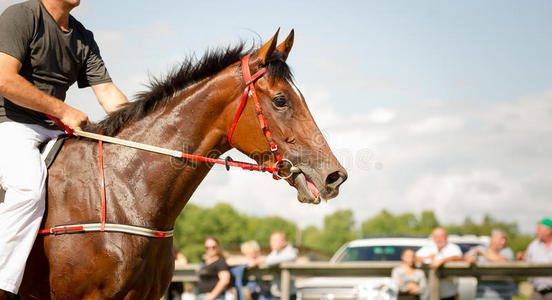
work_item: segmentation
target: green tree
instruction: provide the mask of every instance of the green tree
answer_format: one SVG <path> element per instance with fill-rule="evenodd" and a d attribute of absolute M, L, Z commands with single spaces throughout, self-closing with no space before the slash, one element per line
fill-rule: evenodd
<path fill-rule="evenodd" d="M 203 246 L 203 241 L 205 237 L 204 231 L 206 230 L 202 221 L 205 219 L 206 215 L 205 209 L 202 208 L 193 204 L 188 203 L 175 222 L 175 227 L 174 242 L 179 249 L 185 254 L 189 261 L 195 262 L 200 261 L 201 256 L 204 251 Z"/>
<path fill-rule="evenodd" d="M 302 231 L 302 245 L 309 248 L 316 249 L 320 250 L 324 248 L 322 244 L 321 236 L 322 234 L 320 230 L 315 226 L 311 225 L 306 228 Z"/>
<path fill-rule="evenodd" d="M 223 247 L 227 247 L 239 245 L 247 237 L 243 229 L 246 227 L 246 218 L 235 211 L 229 204 L 220 203 L 212 208 L 202 208 L 192 204 L 188 204 L 176 220 L 175 229 L 175 243 L 188 259 L 196 262 L 201 260 L 201 256 L 204 252 L 203 245 L 204 239 L 209 236 L 214 236 L 220 241 Z"/>
<path fill-rule="evenodd" d="M 373 217 L 362 223 L 361 227 L 361 231 L 363 235 L 369 235 L 388 234 L 395 233 L 395 227 L 396 225 L 393 218 L 393 215 L 384 209 L 377 215 Z"/>
<path fill-rule="evenodd" d="M 320 237 L 321 244 L 319 249 L 329 253 L 333 253 L 344 243 L 357 238 L 358 234 L 354 227 L 355 222 L 354 221 L 353 212 L 350 210 L 339 210 L 330 215 L 324 217 L 324 229 Z"/>
<path fill-rule="evenodd" d="M 434 212 L 430 210 L 426 210 L 421 213 L 419 224 L 418 227 L 418 233 L 425 234 L 430 234 L 433 229 L 434 228 L 440 226 L 440 224 Z"/>
<path fill-rule="evenodd" d="M 191 262 L 197 262 L 201 260 L 201 256 L 205 251 L 203 244 L 206 237 L 211 236 L 216 237 L 224 248 L 234 247 L 238 247 L 241 243 L 251 239 L 256 240 L 263 246 L 269 246 L 270 235 L 275 231 L 282 231 L 286 233 L 289 240 L 293 242 L 295 238 L 296 225 L 292 222 L 279 217 L 269 217 L 263 218 L 253 217 L 249 217 L 243 214 L 239 214 L 231 205 L 224 203 L 220 203 L 211 208 L 205 208 L 192 204 L 188 204 L 176 220 L 174 241 L 176 245 Z"/>
<path fill-rule="evenodd" d="M 383 209 L 379 214 L 362 223 L 361 228 L 362 235 L 375 235 L 398 234 L 409 234 L 424 233 L 425 228 L 421 228 L 419 221 L 413 213 L 407 213 L 396 216 Z"/>

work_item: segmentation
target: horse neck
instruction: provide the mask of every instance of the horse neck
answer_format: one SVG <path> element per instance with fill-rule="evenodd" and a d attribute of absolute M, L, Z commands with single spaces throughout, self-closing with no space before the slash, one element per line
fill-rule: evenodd
<path fill-rule="evenodd" d="M 157 109 L 141 120 L 127 126 L 119 133 L 117 137 L 181 151 L 185 153 L 201 156 L 218 157 L 230 148 L 225 139 L 228 120 L 230 120 L 228 104 L 239 95 L 240 91 L 236 87 L 240 84 L 233 76 L 221 74 L 215 78 L 201 82 L 183 91 L 168 102 L 166 107 Z M 127 168 L 122 172 L 132 178 L 139 178 L 132 183 L 139 189 L 140 197 L 146 197 L 136 209 L 141 211 L 131 213 L 132 215 L 152 217 L 148 221 L 149 225 L 159 228 L 171 228 L 180 212 L 210 169 L 209 165 L 202 162 L 182 160 L 138 150 L 129 150 L 129 155 L 144 168 L 143 176 L 132 176 L 136 171 L 135 164 L 129 163 Z"/>

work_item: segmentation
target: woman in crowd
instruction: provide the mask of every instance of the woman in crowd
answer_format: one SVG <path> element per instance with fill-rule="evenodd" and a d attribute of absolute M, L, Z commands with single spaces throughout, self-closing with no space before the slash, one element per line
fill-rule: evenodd
<path fill-rule="evenodd" d="M 427 286 L 425 275 L 423 271 L 415 268 L 415 250 L 411 248 L 407 248 L 402 253 L 401 257 L 403 264 L 392 269 L 392 280 L 398 288 L 399 293 L 398 300 L 419 300 L 421 294 L 423 294 Z"/>
<path fill-rule="evenodd" d="M 215 299 L 220 300 L 224 300 L 225 291 L 230 281 L 230 275 L 229 268 L 222 254 L 222 249 L 217 239 L 213 237 L 208 237 L 204 242 L 206 250 L 206 253 L 204 257 L 204 265 L 200 268 L 199 273 L 198 292 L 201 300 L 211 300 Z"/>

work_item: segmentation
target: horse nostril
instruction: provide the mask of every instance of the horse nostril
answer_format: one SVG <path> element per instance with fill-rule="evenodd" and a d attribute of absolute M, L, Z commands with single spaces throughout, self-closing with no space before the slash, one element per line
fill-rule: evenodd
<path fill-rule="evenodd" d="M 347 176 L 341 172 L 339 170 L 328 175 L 326 179 L 326 185 L 332 185 L 337 186 L 339 185 L 346 180 Z"/>

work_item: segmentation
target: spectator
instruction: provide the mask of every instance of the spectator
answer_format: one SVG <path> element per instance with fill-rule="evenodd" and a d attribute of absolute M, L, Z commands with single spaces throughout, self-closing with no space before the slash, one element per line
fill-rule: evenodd
<path fill-rule="evenodd" d="M 294 262 L 298 255 L 298 250 L 287 243 L 287 237 L 285 233 L 281 231 L 277 231 L 272 234 L 270 238 L 270 246 L 272 251 L 265 259 L 261 259 L 267 266 L 271 266 L 278 265 L 284 262 Z M 279 299 L 281 294 L 280 289 L 280 281 L 272 282 L 271 290 L 272 298 Z M 296 295 L 294 283 L 292 280 L 290 290 L 290 299 L 296 299 Z"/>
<path fill-rule="evenodd" d="M 509 247 L 506 247 L 506 233 L 500 229 L 493 229 L 491 232 L 490 243 L 488 247 L 481 246 L 473 247 L 465 254 L 464 259 L 470 263 L 481 262 L 499 262 L 514 261 L 514 255 L 512 251 Z M 498 279 L 494 280 L 479 280 L 477 288 L 476 299 L 511 299 L 512 297 L 514 286 L 511 279 Z"/>
<path fill-rule="evenodd" d="M 184 265 L 188 263 L 187 258 L 179 251 L 178 251 L 175 256 L 175 264 L 178 265 Z"/>
<path fill-rule="evenodd" d="M 260 246 L 256 241 L 251 240 L 241 244 L 240 250 L 243 255 L 243 257 L 227 259 L 227 263 L 231 268 L 231 272 L 235 280 L 234 284 L 237 290 L 238 299 L 248 299 L 249 296 L 252 300 L 264 299 L 270 299 L 269 288 L 261 290 L 261 286 L 257 280 L 248 280 L 243 277 L 243 272 L 248 268 L 256 267 L 265 259 L 260 254 Z"/>
<path fill-rule="evenodd" d="M 506 247 L 506 234 L 503 230 L 499 229 L 492 229 L 491 234 L 490 243 L 488 247 L 481 246 L 473 247 L 467 252 L 464 258 L 467 261 L 471 263 L 480 262 L 499 262 L 514 261 L 514 255 L 512 251 L 509 247 Z"/>
<path fill-rule="evenodd" d="M 222 254 L 222 249 L 217 239 L 213 237 L 208 237 L 205 242 L 206 253 L 204 257 L 205 263 L 200 267 L 199 274 L 198 291 L 200 300 L 211 300 L 215 299 L 220 300 L 224 300 L 225 296 L 225 291 L 230 281 L 230 275 L 229 268 Z"/>
<path fill-rule="evenodd" d="M 184 291 L 184 286 L 182 282 L 171 282 L 169 286 L 169 289 L 168 300 L 180 300 L 182 299 L 181 295 Z M 173 254 L 175 258 L 175 266 L 187 264 L 187 260 L 185 256 L 181 253 L 176 245 L 173 244 Z"/>
<path fill-rule="evenodd" d="M 552 263 L 552 219 L 548 218 L 543 218 L 537 226 L 536 239 L 531 242 L 527 249 L 526 256 L 526 262 L 543 263 Z M 532 300 L 552 300 L 552 277 L 533 277 L 528 279 L 535 289 L 532 295 Z"/>
<path fill-rule="evenodd" d="M 184 300 L 196 300 L 196 298 L 193 292 L 193 285 L 190 283 L 184 283 L 184 291 L 181 296 L 181 299 Z"/>
<path fill-rule="evenodd" d="M 445 262 L 462 260 L 462 251 L 458 245 L 448 242 L 447 237 L 447 233 L 445 229 L 441 227 L 437 227 L 432 232 L 433 243 L 420 249 L 416 253 L 416 260 L 429 264 L 431 268 L 435 268 L 436 269 L 443 265 Z M 441 278 L 439 281 L 439 288 L 440 298 L 443 300 L 454 300 L 457 294 L 457 288 L 453 281 L 447 278 Z"/>
<path fill-rule="evenodd" d="M 271 253 L 265 258 L 264 263 L 269 266 L 277 265 L 283 262 L 294 262 L 296 259 L 298 254 L 298 250 L 289 245 L 287 241 L 287 237 L 285 233 L 281 231 L 273 233 L 270 238 L 270 243 Z"/>
<path fill-rule="evenodd" d="M 260 247 L 258 243 L 254 240 L 250 240 L 241 244 L 240 249 L 243 257 L 237 258 L 231 258 L 227 259 L 228 266 L 242 265 L 246 265 L 249 267 L 255 267 L 257 266 L 266 259 L 260 255 Z"/>
<path fill-rule="evenodd" d="M 187 259 L 175 244 L 173 244 L 173 253 L 175 261 L 175 265 L 184 265 L 188 263 Z"/>
<path fill-rule="evenodd" d="M 392 269 L 392 280 L 398 289 L 398 300 L 419 300 L 421 294 L 423 294 L 426 288 L 427 283 L 425 273 L 421 270 L 415 268 L 415 250 L 411 248 L 406 248 L 402 253 L 401 257 L 403 264 Z"/>

